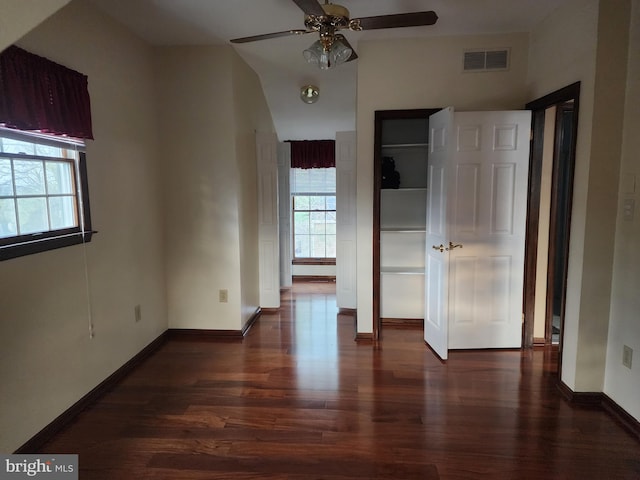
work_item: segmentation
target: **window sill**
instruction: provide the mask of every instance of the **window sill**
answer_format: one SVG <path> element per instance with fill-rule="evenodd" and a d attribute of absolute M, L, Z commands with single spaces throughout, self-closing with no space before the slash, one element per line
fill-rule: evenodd
<path fill-rule="evenodd" d="M 98 231 L 90 231 L 74 233 L 28 241 L 4 246 L 0 247 L 0 261 L 2 261 L 56 249 L 79 244 L 91 242 L 93 234 L 98 233 Z"/>
<path fill-rule="evenodd" d="M 336 265 L 336 258 L 294 258 L 292 261 L 292 265 Z"/>

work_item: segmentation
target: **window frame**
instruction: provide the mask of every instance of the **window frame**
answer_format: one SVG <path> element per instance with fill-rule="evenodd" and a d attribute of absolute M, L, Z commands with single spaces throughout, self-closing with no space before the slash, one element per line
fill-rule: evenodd
<path fill-rule="evenodd" d="M 0 128 L 0 136 L 26 142 L 74 150 L 78 151 L 78 159 L 72 159 L 74 179 L 74 191 L 75 206 L 78 217 L 78 226 L 74 227 L 0 238 L 0 261 L 16 258 L 74 245 L 91 242 L 93 234 L 98 233 L 92 230 L 89 198 L 88 179 L 84 144 L 73 139 L 58 139 L 51 136 L 28 132 L 18 131 L 12 129 Z M 54 162 L 61 159 L 39 155 L 19 154 L 2 154 L 2 158 L 25 159 L 34 159 Z"/>
<path fill-rule="evenodd" d="M 296 239 L 295 216 L 295 212 L 322 213 L 332 212 L 337 214 L 337 204 L 335 209 L 324 210 L 314 209 L 296 209 L 295 201 L 295 197 L 336 197 L 336 193 L 316 193 L 312 194 L 306 193 L 295 193 L 291 195 L 291 204 L 292 226 L 291 230 L 292 234 L 292 265 L 336 265 L 336 256 L 330 257 L 296 257 L 295 241 Z M 325 230 L 324 236 L 330 235 L 336 237 L 337 234 L 327 234 Z M 312 235 L 310 232 L 308 236 Z"/>

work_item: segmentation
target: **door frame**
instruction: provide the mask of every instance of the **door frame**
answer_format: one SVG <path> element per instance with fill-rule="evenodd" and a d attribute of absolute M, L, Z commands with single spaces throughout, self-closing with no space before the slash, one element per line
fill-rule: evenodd
<path fill-rule="evenodd" d="M 523 348 L 531 348 L 534 343 L 533 338 L 535 303 L 535 288 L 541 189 L 542 169 L 542 148 L 544 136 L 544 115 L 547 108 L 554 106 L 560 106 L 570 101 L 574 103 L 571 151 L 568 168 L 567 212 L 565 223 L 568 232 L 563 245 L 556 245 L 554 233 L 555 226 L 550 226 L 549 245 L 549 256 L 560 247 L 564 252 L 564 270 L 561 300 L 561 318 L 564 318 L 567 274 L 573 190 L 573 184 L 579 112 L 580 82 L 577 82 L 528 103 L 525 108 L 532 111 L 532 142 L 529 172 L 529 187 L 527 207 L 527 222 L 525 252 L 525 274 L 523 304 L 524 319 L 523 326 Z M 553 135 L 554 147 L 553 157 L 554 161 L 551 196 L 552 202 L 550 215 L 557 210 L 557 137 L 557 132 Z M 558 375 L 560 374 L 564 328 L 562 328 L 559 343 Z M 547 284 L 547 300 L 549 297 L 550 284 Z"/>
<path fill-rule="evenodd" d="M 382 124 L 384 120 L 405 119 L 417 119 L 428 118 L 432 114 L 438 112 L 442 108 L 431 108 L 428 109 L 376 110 L 374 122 L 374 167 L 373 172 L 374 176 L 373 189 L 373 236 L 372 241 L 373 259 L 372 302 L 373 330 L 373 341 L 379 341 L 381 337 L 381 307 L 380 240 L 380 218 L 382 171 Z"/>

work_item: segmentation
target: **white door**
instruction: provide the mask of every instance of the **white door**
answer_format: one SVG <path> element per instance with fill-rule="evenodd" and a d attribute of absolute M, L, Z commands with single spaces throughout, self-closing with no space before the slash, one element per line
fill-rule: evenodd
<path fill-rule="evenodd" d="M 426 235 L 429 247 L 437 241 L 445 246 L 441 262 L 443 272 L 435 261 L 431 272 L 427 267 L 426 288 L 427 294 L 441 290 L 440 295 L 448 300 L 448 307 L 441 320 L 425 317 L 425 339 L 427 343 L 427 325 L 446 324 L 441 330 L 447 330 L 447 347 L 453 349 L 486 348 L 512 348 L 521 346 L 522 301 L 524 270 L 524 245 L 529 151 L 530 111 L 509 111 L 505 112 L 462 112 L 453 114 L 452 131 L 447 145 L 452 150 L 444 169 L 445 188 L 440 191 L 447 207 L 441 210 L 446 217 L 443 221 L 445 236 L 430 238 L 429 228 Z M 427 306 L 427 312 L 438 313 L 438 309 Z M 433 148 L 439 147 L 436 133 Z M 442 358 L 446 357 L 432 345 Z"/>
<path fill-rule="evenodd" d="M 425 290 L 424 340 L 445 361 L 448 356 L 448 291 L 449 257 L 445 249 L 449 238 L 448 210 L 447 194 L 452 170 L 449 166 L 452 160 L 452 134 L 454 113 L 453 108 L 446 108 L 429 117 L 429 142 L 426 220 Z"/>
<path fill-rule="evenodd" d="M 265 133 L 257 132 L 256 137 L 257 166 L 258 178 L 258 231 L 260 308 L 280 308 L 280 281 L 278 206 L 278 197 L 277 135 L 270 133 Z"/>
<path fill-rule="evenodd" d="M 356 309 L 357 305 L 356 274 L 357 276 L 356 253 L 357 230 L 356 225 L 356 132 L 336 132 L 336 199 L 337 203 L 336 248 L 336 298 L 338 308 Z"/>

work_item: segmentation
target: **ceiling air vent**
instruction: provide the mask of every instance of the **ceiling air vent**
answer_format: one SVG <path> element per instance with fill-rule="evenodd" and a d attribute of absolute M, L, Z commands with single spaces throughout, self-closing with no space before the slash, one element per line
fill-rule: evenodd
<path fill-rule="evenodd" d="M 463 69 L 466 72 L 495 71 L 506 70 L 509 68 L 509 49 L 494 49 L 492 50 L 469 50 L 464 52 Z"/>

